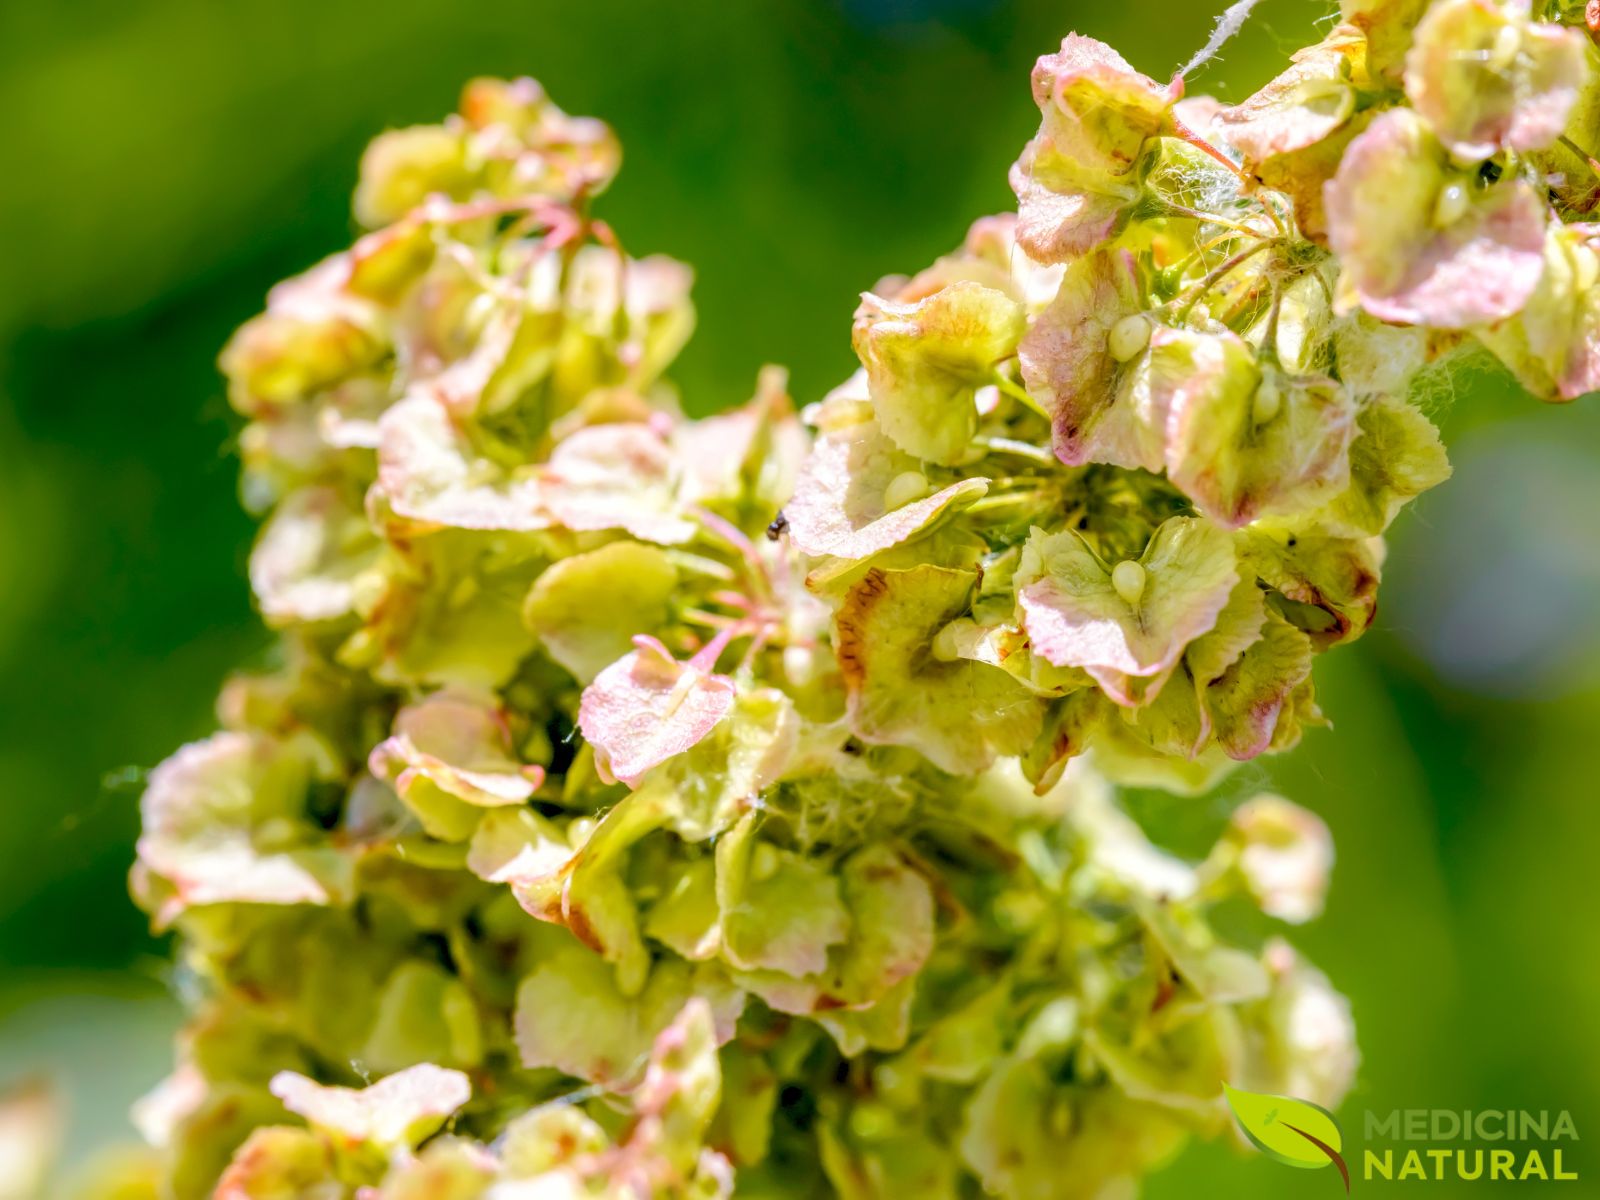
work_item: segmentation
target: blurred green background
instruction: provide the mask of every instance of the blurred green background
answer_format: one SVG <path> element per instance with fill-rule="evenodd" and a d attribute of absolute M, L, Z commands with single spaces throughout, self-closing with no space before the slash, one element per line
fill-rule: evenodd
<path fill-rule="evenodd" d="M 81 0 L 0 8 L 0 131 L 7 182 L 0 190 L 0 1047 L 0 1082 L 41 1062 L 73 1084 L 77 1148 L 124 1131 L 124 1106 L 164 1068 L 171 974 L 124 892 L 142 773 L 179 742 L 208 732 L 212 694 L 225 671 L 263 650 L 243 571 L 253 527 L 235 503 L 234 429 L 211 361 L 229 330 L 256 310 L 268 285 L 349 241 L 347 202 L 361 145 L 382 127 L 437 119 L 475 73 L 536 74 L 568 111 L 604 116 L 620 131 L 628 163 L 602 208 L 634 252 L 665 251 L 695 264 L 701 332 L 675 372 L 693 412 L 742 400 L 763 361 L 788 363 L 798 399 L 813 399 L 852 368 L 848 331 L 855 294 L 887 272 L 917 268 L 957 242 L 971 217 L 1011 206 L 1004 170 L 1037 121 L 1026 84 L 1031 60 L 1072 28 L 1111 41 L 1145 72 L 1164 78 L 1206 38 L 1214 5 L 1186 0 L 781 0 L 553 3 L 504 0 Z M 1297 939 L 1353 999 L 1366 1059 L 1358 1090 L 1342 1111 L 1353 1136 L 1363 1107 L 1571 1109 L 1584 1141 L 1567 1153 L 1586 1177 L 1600 1177 L 1599 925 L 1594 918 L 1600 823 L 1600 417 L 1593 404 L 1546 410 L 1495 376 L 1479 376 L 1438 404 L 1458 475 L 1399 521 L 1377 629 L 1319 667 L 1324 707 L 1336 724 L 1285 760 L 1239 773 L 1216 798 L 1163 808 L 1178 827 L 1218 820 L 1230 799 L 1272 785 L 1326 816 L 1341 848 L 1329 914 Z M 1251 27 L 1190 85 L 1234 100 L 1254 90 L 1328 13 L 1308 0 L 1264 0 Z M 1153 1197 L 1300 1195 L 1305 1180 L 1219 1148 L 1195 1147 L 1151 1186 Z"/>

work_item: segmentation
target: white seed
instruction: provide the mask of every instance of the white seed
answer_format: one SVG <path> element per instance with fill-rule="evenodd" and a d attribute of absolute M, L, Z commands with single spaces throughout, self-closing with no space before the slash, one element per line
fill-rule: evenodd
<path fill-rule="evenodd" d="M 1141 315 L 1124 316 L 1111 327 L 1108 342 L 1108 348 L 1111 355 L 1117 362 L 1128 362 L 1141 353 L 1149 343 L 1151 335 L 1151 324 Z"/>
<path fill-rule="evenodd" d="M 287 817 L 270 817 L 256 826 L 252 837 L 258 848 L 265 852 L 272 852 L 292 846 L 297 839 L 297 831 L 294 824 Z"/>
<path fill-rule="evenodd" d="M 817 664 L 815 652 L 807 646 L 791 645 L 784 648 L 782 654 L 782 663 L 785 676 L 792 685 L 798 688 L 805 688 L 815 677 Z"/>
<path fill-rule="evenodd" d="M 452 607 L 459 608 L 467 606 L 475 599 L 481 589 L 481 585 L 477 577 L 472 575 L 463 575 L 450 590 L 449 597 L 449 603 Z"/>
<path fill-rule="evenodd" d="M 921 1075 L 915 1068 L 897 1066 L 893 1058 L 873 1065 L 872 1076 L 872 1087 L 875 1094 L 882 1097 L 890 1106 L 904 1111 L 911 1109 L 921 1102 Z"/>
<path fill-rule="evenodd" d="M 770 843 L 762 842 L 756 846 L 751 862 L 751 876 L 758 881 L 770 880 L 778 871 L 780 862 L 777 850 Z"/>
<path fill-rule="evenodd" d="M 1498 30 L 1489 58 L 1489 69 L 1499 72 L 1506 70 L 1512 66 L 1521 48 L 1521 31 L 1515 23 L 1507 22 Z"/>
<path fill-rule="evenodd" d="M 1338 79 L 1318 78 L 1303 79 L 1291 89 L 1290 97 L 1295 107 L 1310 109 L 1322 116 L 1333 125 L 1342 124 L 1353 112 L 1356 102 L 1355 89 Z"/>
<path fill-rule="evenodd" d="M 924 497 L 928 491 L 928 482 L 925 476 L 917 471 L 907 471 L 896 475 L 889 483 L 884 494 L 884 501 L 886 510 L 892 511 Z"/>
<path fill-rule="evenodd" d="M 1252 416 L 1254 424 L 1261 425 L 1271 421 L 1279 412 L 1282 406 L 1282 393 L 1277 383 L 1271 379 L 1263 379 L 1259 385 L 1252 400 Z"/>
<path fill-rule="evenodd" d="M 887 1104 L 876 1101 L 865 1101 L 853 1105 L 848 1118 L 850 1131 L 854 1138 L 867 1143 L 887 1141 L 900 1127 L 901 1121 Z"/>
<path fill-rule="evenodd" d="M 594 819 L 587 817 L 578 817 L 568 825 L 567 834 L 568 844 L 575 850 L 582 848 L 592 835 L 597 823 Z"/>
<path fill-rule="evenodd" d="M 1467 188 L 1463 183 L 1457 181 L 1448 184 L 1439 191 L 1434 208 L 1433 222 L 1436 227 L 1443 228 L 1454 224 L 1465 216 L 1469 207 L 1469 200 Z"/>
<path fill-rule="evenodd" d="M 468 303 L 463 318 L 465 328 L 475 334 L 481 333 L 486 327 L 494 312 L 496 305 L 496 298 L 491 292 L 481 292 Z"/>
<path fill-rule="evenodd" d="M 390 582 L 382 570 L 374 568 L 362 571 L 351 582 L 351 606 L 359 613 L 366 614 L 374 611 L 387 593 Z"/>
<path fill-rule="evenodd" d="M 1142 596 L 1146 584 L 1147 574 L 1143 566 L 1135 560 L 1129 559 L 1118 563 L 1113 569 L 1111 578 L 1114 590 L 1129 605 L 1137 604 Z"/>
<path fill-rule="evenodd" d="M 1072 1055 L 1072 1068 L 1075 1078 L 1087 1082 L 1097 1082 L 1105 1077 L 1104 1065 L 1086 1043 L 1080 1041 Z"/>
<path fill-rule="evenodd" d="M 961 658 L 960 651 L 963 633 L 975 623 L 967 618 L 959 618 L 950 622 L 940 629 L 934 638 L 931 647 L 934 658 L 939 661 L 950 662 Z"/>

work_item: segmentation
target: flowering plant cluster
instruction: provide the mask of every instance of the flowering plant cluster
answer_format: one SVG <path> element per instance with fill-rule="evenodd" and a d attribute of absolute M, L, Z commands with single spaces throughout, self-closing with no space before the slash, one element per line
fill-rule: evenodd
<path fill-rule="evenodd" d="M 1318 716 L 1310 680 L 1313 655 L 1361 635 L 1374 616 L 1383 531 L 1403 505 L 1450 473 L 1437 433 L 1418 405 L 1434 365 L 1472 340 L 1494 352 L 1538 395 L 1568 400 L 1600 384 L 1600 319 L 1590 310 L 1599 273 L 1586 213 L 1600 195 L 1596 165 L 1575 149 L 1591 136 L 1594 50 L 1583 31 L 1531 18 L 1526 2 L 1346 3 L 1345 21 L 1253 97 L 1228 108 L 1141 76 L 1105 45 L 1075 35 L 1035 67 L 1032 86 L 1044 120 L 1012 170 L 1018 218 L 978 222 L 961 250 L 909 280 L 887 280 L 856 312 L 855 341 L 864 369 L 819 409 L 819 443 L 787 512 L 795 544 L 819 563 L 812 577 L 837 602 L 839 642 L 861 736 L 914 746 L 949 770 L 973 770 L 996 753 L 1021 754 L 1031 779 L 1045 781 L 1087 747 L 1118 780 L 1201 790 L 1234 761 L 1292 745 Z"/>
<path fill-rule="evenodd" d="M 281 632 L 281 666 L 225 687 L 219 734 L 181 749 L 151 776 L 133 888 L 159 928 L 175 928 L 193 1007 L 175 1071 L 136 1114 L 152 1150 L 106 1174 L 100 1195 L 187 1197 L 904 1197 L 1092 1198 L 1124 1195 L 1189 1136 L 1227 1131 L 1222 1083 L 1336 1105 L 1356 1067 L 1348 1006 L 1284 940 L 1226 938 L 1241 911 L 1296 923 L 1319 913 L 1333 852 L 1322 822 L 1274 795 L 1249 800 L 1198 864 L 1161 851 L 1115 802 L 1115 783 L 1202 791 L 1237 761 L 1290 746 L 1315 721 L 1311 659 L 1361 634 L 1373 617 L 1384 527 L 1449 469 L 1417 394 L 1430 365 L 1475 338 L 1548 399 L 1586 392 L 1600 352 L 1589 301 L 1600 268 L 1583 215 L 1600 195 L 1585 145 L 1595 54 L 1578 28 L 1491 0 L 1346 0 L 1343 24 L 1254 97 L 1228 109 L 1142 77 L 1103 44 L 1071 36 L 1033 72 L 1043 124 L 1013 169 L 1019 214 L 977 222 L 961 249 L 864 297 L 853 328 L 862 370 L 799 418 L 772 368 L 743 407 L 691 422 L 663 374 L 692 327 L 688 270 L 665 258 L 630 258 L 590 207 L 620 163 L 608 129 L 558 111 L 532 82 L 475 81 L 445 124 L 385 133 L 362 161 L 356 246 L 279 287 L 221 358 L 244 430 L 245 499 L 266 515 L 249 574 L 264 619 Z"/>

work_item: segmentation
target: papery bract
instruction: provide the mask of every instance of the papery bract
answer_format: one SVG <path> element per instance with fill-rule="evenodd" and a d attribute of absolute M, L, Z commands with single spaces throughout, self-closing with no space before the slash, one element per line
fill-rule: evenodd
<path fill-rule="evenodd" d="M 352 1143 L 371 1142 L 382 1147 L 418 1144 L 470 1099 L 471 1087 L 466 1075 L 428 1065 L 421 1065 L 393 1074 L 359 1091 L 338 1087 L 328 1087 L 291 1072 L 281 1073 L 272 1080 L 272 1090 L 289 1110 L 305 1118 L 311 1125 Z"/>
<path fill-rule="evenodd" d="M 1554 226 L 1547 233 L 1543 257 L 1544 268 L 1536 288 L 1522 312 L 1507 322 L 1479 333 L 1479 339 L 1501 360 L 1530 392 L 1548 401 L 1568 401 L 1600 389 L 1600 297 L 1595 288 L 1600 276 L 1600 255 L 1595 246 L 1595 227 L 1586 225 Z"/>
<path fill-rule="evenodd" d="M 1257 167 L 1270 159 L 1304 150 L 1326 139 L 1350 119 L 1356 109 L 1356 89 L 1353 77 L 1361 62 L 1363 42 L 1344 27 L 1336 29 L 1322 42 L 1294 53 L 1292 66 L 1244 101 L 1219 111 L 1217 125 L 1230 146 L 1238 150 L 1249 164 Z"/>
<path fill-rule="evenodd" d="M 540 476 L 529 470 L 510 471 L 475 452 L 461 424 L 432 396 L 420 392 L 408 396 L 391 408 L 379 422 L 380 437 L 378 482 L 393 512 L 414 521 L 465 529 L 530 531 L 547 529 L 555 523 Z"/>
<path fill-rule="evenodd" d="M 735 696 L 734 681 L 693 662 L 680 663 L 656 640 L 642 636 L 635 639 L 636 649 L 601 672 L 585 692 L 579 718 L 580 727 L 612 776 L 633 784 L 650 768 L 694 746 L 731 712 Z"/>
<path fill-rule="evenodd" d="M 1365 55 L 1370 72 L 1377 78 L 1398 83 L 1406 54 L 1412 44 L 1414 28 L 1428 9 L 1431 0 L 1340 0 L 1340 21 L 1361 33 L 1366 43 Z"/>
<path fill-rule="evenodd" d="M 283 905 L 343 903 L 353 887 L 353 867 L 304 816 L 306 793 L 315 776 L 315 761 L 304 743 L 277 741 L 259 733 L 225 732 L 183 748 L 152 772 L 141 806 L 143 827 L 138 846 L 142 867 L 160 877 L 174 892 L 156 916 L 164 925 L 188 907 L 234 902 Z"/>
<path fill-rule="evenodd" d="M 855 346 L 865 368 L 870 395 L 879 426 L 904 452 L 936 463 L 949 464 L 959 461 L 976 428 L 975 390 L 993 381 L 998 362 L 1012 353 L 1025 328 L 1022 306 L 1002 292 L 964 281 L 955 283 L 914 304 L 895 304 L 867 294 L 855 320 Z"/>
<path fill-rule="evenodd" d="M 1339 536 L 1356 537 L 1380 535 L 1408 501 L 1449 478 L 1451 471 L 1438 431 L 1414 405 L 1379 394 L 1363 405 L 1357 418 L 1357 433 L 1349 448 L 1349 485 L 1308 518 L 1316 527 Z"/>
<path fill-rule="evenodd" d="M 946 513 L 971 503 L 986 492 L 988 484 L 983 479 L 965 479 L 934 490 L 916 457 L 900 451 L 870 416 L 857 420 L 843 420 L 823 430 L 801 472 L 794 494 L 784 511 L 793 545 L 807 555 L 862 559 L 916 536 Z"/>
<path fill-rule="evenodd" d="M 1563 133 L 1587 74 L 1589 52 L 1583 32 L 1529 19 L 1530 0 L 1437 0 L 1418 25 L 1406 60 L 1405 85 L 1409 101 L 1454 155 L 1463 160 L 1488 158 L 1502 149 L 1523 152 L 1547 148 Z"/>
<path fill-rule="evenodd" d="M 375 748 L 369 758 L 373 774 L 393 780 L 402 797 L 410 799 L 412 792 L 425 786 L 472 805 L 492 807 L 525 803 L 545 776 L 541 767 L 521 763 L 512 754 L 505 714 L 487 698 L 464 692 L 440 691 L 405 709 L 396 718 L 394 735 Z"/>
<path fill-rule="evenodd" d="M 583 683 L 591 682 L 603 669 L 628 652 L 636 635 L 656 635 L 667 625 L 679 574 L 665 551 L 644 543 L 622 540 L 559 561 L 541 575 L 529 594 L 523 610 L 525 622 L 540 638 L 549 654 Z M 618 579 L 627 581 L 625 587 L 617 587 Z"/>
<path fill-rule="evenodd" d="M 1018 242 L 1033 258 L 1046 263 L 1062 262 L 1108 241 L 1122 224 L 1140 191 L 1136 168 L 1149 138 L 1174 131 L 1171 108 L 1182 93 L 1181 79 L 1165 88 L 1135 71 L 1113 49 L 1093 39 L 1073 34 L 1063 40 L 1059 53 L 1040 58 L 1032 74 L 1033 95 L 1043 117 L 1039 133 L 1030 141 L 1011 171 L 1011 184 L 1019 199 Z"/>
<path fill-rule="evenodd" d="M 1422 119 L 1408 109 L 1386 111 L 1352 142 L 1326 192 L 1329 243 L 1344 263 L 1343 283 L 1368 312 L 1382 320 L 1453 329 L 1488 323 L 1514 315 L 1529 301 L 1540 279 L 1545 228 L 1543 205 L 1525 182 L 1511 178 L 1485 188 L 1451 166 L 1446 151 Z M 1449 189 L 1459 189 L 1459 204 L 1442 198 Z"/>
<path fill-rule="evenodd" d="M 1069 264 L 1056 297 L 1034 322 L 1019 347 L 1021 369 L 1029 391 L 1052 417 L 1052 440 L 1056 455 L 1069 466 L 1093 461 L 1159 470 L 1161 459 L 1160 414 L 1143 411 L 1146 394 L 1138 388 L 1137 375 L 1144 347 L 1136 344 L 1134 358 L 1120 361 L 1111 344 L 1114 331 L 1124 338 L 1130 323 L 1145 326 L 1139 334 L 1147 345 L 1155 331 L 1151 319 L 1142 315 L 1141 286 L 1131 254 L 1099 249 Z"/>
<path fill-rule="evenodd" d="M 1252 798 L 1233 813 L 1225 843 L 1237 856 L 1237 868 L 1265 914 L 1293 923 L 1301 923 L 1317 917 L 1322 909 L 1334 858 L 1333 843 L 1326 824 L 1315 815 L 1275 795 L 1265 794 Z"/>
<path fill-rule="evenodd" d="M 986 766 L 999 753 L 1015 753 L 1024 748 L 1038 727 L 1037 702 L 1018 684 L 997 668 L 966 660 L 940 661 L 924 649 L 941 627 L 963 614 L 977 580 L 973 573 L 925 565 L 908 571 L 869 570 L 846 596 L 836 618 L 836 646 L 849 700 L 851 726 L 865 742 L 910 745 L 946 770 L 968 773 Z"/>
<path fill-rule="evenodd" d="M 516 998 L 516 1043 L 524 1066 L 552 1066 L 577 1077 L 614 1086 L 637 1086 L 644 1074 L 650 1045 L 692 997 L 704 998 L 711 1006 L 719 1044 L 731 1038 L 744 998 L 714 966 L 693 967 L 679 961 L 665 960 L 657 964 L 636 996 L 625 995 L 617 988 L 610 966 L 565 931 L 552 928 L 541 942 L 543 950 L 534 969 L 521 981 Z"/>
<path fill-rule="evenodd" d="M 1164 339 L 1152 366 L 1153 388 L 1167 393 L 1154 407 L 1167 413 L 1164 456 L 1168 474 L 1206 516 L 1226 528 L 1238 528 L 1262 515 L 1309 510 L 1320 496 L 1342 490 L 1349 478 L 1348 454 L 1355 423 L 1355 404 L 1344 388 L 1334 379 L 1292 375 L 1274 366 L 1259 368 L 1250 349 L 1234 335 L 1178 335 Z"/>
<path fill-rule="evenodd" d="M 1144 690 L 1157 691 L 1189 643 L 1213 627 L 1239 578 L 1230 541 L 1223 532 L 1201 519 L 1173 518 L 1158 530 L 1136 563 L 1142 583 L 1141 593 L 1130 601 L 1114 583 L 1112 568 L 1103 563 L 1074 531 L 1047 535 L 1037 530 L 1030 539 L 1017 574 L 1018 602 L 1024 626 L 1035 652 L 1057 666 L 1083 668 L 1117 704 L 1135 705 Z"/>
<path fill-rule="evenodd" d="M 250 558 L 251 585 L 266 621 L 272 625 L 333 620 L 350 614 L 356 608 L 362 576 L 377 563 L 379 546 L 360 507 L 336 487 L 319 486 L 300 489 L 290 494 L 278 507 L 264 527 Z"/>

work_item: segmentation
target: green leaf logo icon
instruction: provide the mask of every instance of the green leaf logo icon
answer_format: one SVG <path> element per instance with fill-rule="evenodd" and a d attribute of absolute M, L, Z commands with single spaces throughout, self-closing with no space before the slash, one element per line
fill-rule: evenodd
<path fill-rule="evenodd" d="M 1224 1085 L 1226 1100 L 1247 1138 L 1266 1155 L 1288 1166 L 1310 1169 L 1323 1167 L 1331 1163 L 1337 1166 L 1348 1194 L 1350 1186 L 1348 1168 L 1341 1156 L 1343 1135 L 1333 1115 L 1319 1106 L 1292 1097 L 1248 1092 Z"/>

